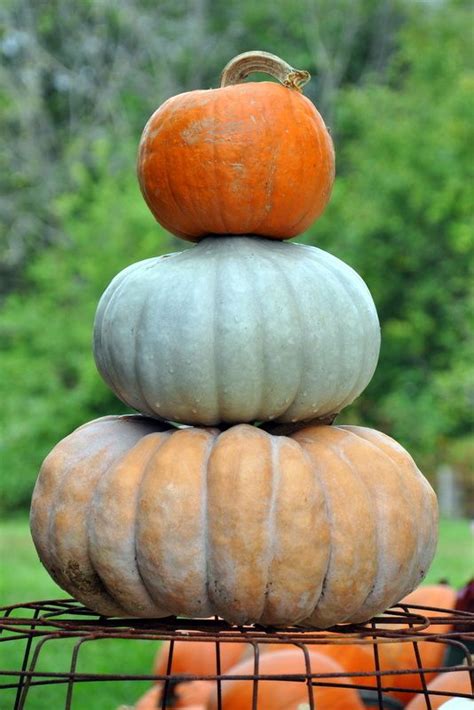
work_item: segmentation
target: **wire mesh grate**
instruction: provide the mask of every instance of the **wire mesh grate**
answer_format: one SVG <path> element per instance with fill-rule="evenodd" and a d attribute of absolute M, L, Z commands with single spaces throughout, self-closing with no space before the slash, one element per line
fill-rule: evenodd
<path fill-rule="evenodd" d="M 70 598 L 26 603 L 0 608 L 0 649 L 8 651 L 2 655 L 3 660 L 18 658 L 17 666 L 0 667 L 0 706 L 3 692 L 9 693 L 15 710 L 33 707 L 36 692 L 43 686 L 62 685 L 65 689 L 64 708 L 74 708 L 75 689 L 80 685 L 101 682 L 149 681 L 150 687 L 150 708 L 184 707 L 176 694 L 177 687 L 201 681 L 208 683 L 209 703 L 201 706 L 219 710 L 270 708 L 268 694 L 273 684 L 290 683 L 296 703 L 287 707 L 315 709 L 324 706 L 317 699 L 324 689 L 347 695 L 346 708 L 377 707 L 381 709 L 403 707 L 404 702 L 416 693 L 423 695 L 426 709 L 432 710 L 437 698 L 461 697 L 472 698 L 474 693 L 474 672 L 472 658 L 474 639 L 474 613 L 400 604 L 364 624 L 339 625 L 325 631 L 320 631 L 296 627 L 272 628 L 255 625 L 232 626 L 220 619 L 193 619 L 170 617 L 162 619 L 133 619 L 100 617 Z M 106 641 L 167 642 L 167 655 L 164 673 L 105 672 L 90 672 L 79 667 L 86 647 Z M 215 652 L 214 672 L 198 674 L 172 671 L 178 644 L 200 644 L 212 642 Z M 365 648 L 372 660 L 370 669 L 355 666 L 340 673 L 320 668 L 317 663 L 318 651 L 330 647 L 338 653 L 357 646 Z M 429 678 L 446 671 L 462 674 L 470 681 L 465 692 L 427 689 Z M 298 669 L 268 669 L 269 650 L 280 649 L 297 651 L 300 657 Z M 230 644 L 242 644 L 242 658 L 249 659 L 245 672 L 223 669 L 222 652 Z M 402 649 L 406 650 L 408 644 L 413 650 L 411 667 L 394 667 L 387 661 L 394 649 Z M 45 648 L 53 646 L 59 651 L 66 667 L 62 670 L 44 667 Z M 431 666 L 425 662 L 433 645 L 442 645 L 442 662 Z M 231 686 L 240 698 L 240 705 L 233 704 Z"/>

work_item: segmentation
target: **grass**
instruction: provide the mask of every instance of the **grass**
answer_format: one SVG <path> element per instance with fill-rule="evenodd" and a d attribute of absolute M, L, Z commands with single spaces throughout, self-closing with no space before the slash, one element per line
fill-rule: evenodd
<path fill-rule="evenodd" d="M 27 519 L 22 518 L 0 522 L 0 558 L 2 565 L 0 580 L 0 604 L 4 606 L 20 602 L 42 599 L 65 598 L 65 594 L 52 580 L 39 562 L 30 536 Z M 157 649 L 157 642 L 110 640 L 106 639 L 85 644 L 80 651 L 78 672 L 109 673 L 130 673 L 143 674 L 151 672 L 153 658 Z M 430 584 L 444 579 L 454 586 L 461 587 L 474 573 L 474 550 L 468 520 L 442 520 L 440 527 L 440 540 L 436 556 L 425 581 Z M 125 681 L 119 682 L 75 684 L 72 706 L 74 710 L 88 710 L 92 707 L 104 710 L 114 710 L 122 704 L 131 705 L 150 686 L 148 682 Z M 46 643 L 40 657 L 39 670 L 67 671 L 69 667 L 73 641 L 53 640 Z M 62 686 L 37 686 L 30 691 L 25 710 L 49 710 L 64 707 L 66 688 Z M 17 641 L 0 645 L 0 669 L 20 669 L 24 643 Z M 0 710 L 13 707 L 15 691 L 0 691 Z"/>

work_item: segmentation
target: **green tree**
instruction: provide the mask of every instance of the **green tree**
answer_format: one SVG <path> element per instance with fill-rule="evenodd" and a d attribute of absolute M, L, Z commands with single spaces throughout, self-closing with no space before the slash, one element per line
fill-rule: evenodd
<path fill-rule="evenodd" d="M 79 161 L 71 165 L 76 190 L 57 199 L 51 209 L 67 236 L 54 247 L 41 251 L 28 268 L 23 291 L 9 294 L 0 319 L 2 387 L 2 423 L 3 441 L 0 448 L 3 476 L 2 505 L 8 508 L 27 506 L 41 461 L 58 440 L 86 421 L 107 413 L 123 412 L 127 410 L 104 385 L 96 370 L 91 349 L 93 319 L 99 297 L 113 276 L 131 262 L 176 249 L 176 241 L 155 223 L 139 193 L 132 159 L 126 170 L 110 171 L 109 153 L 112 148 L 101 140 L 91 147 L 103 169 L 93 181 L 86 167 Z"/>
<path fill-rule="evenodd" d="M 451 446 L 459 452 L 460 442 L 471 433 L 474 386 L 472 367 L 473 343 L 471 334 L 473 251 L 473 163 L 470 148 L 473 144 L 472 99 L 474 84 L 469 37 L 470 12 L 463 3 L 450 2 L 424 11 L 415 7 L 409 20 L 399 35 L 399 48 L 389 67 L 389 81 L 385 86 L 373 81 L 341 93 L 338 102 L 338 175 L 332 200 L 323 219 L 315 225 L 307 239 L 341 256 L 364 276 L 373 294 L 382 324 L 382 350 L 378 369 L 369 388 L 345 415 L 345 419 L 355 416 L 394 435 L 429 467 L 450 458 Z"/>
<path fill-rule="evenodd" d="M 3 177 L 7 185 L 6 292 L 0 316 L 2 395 L 2 504 L 10 509 L 27 506 L 41 460 L 57 441 L 88 419 L 126 410 L 106 388 L 95 370 L 91 352 L 92 323 L 98 299 L 111 278 L 129 263 L 167 251 L 187 248 L 157 226 L 140 196 L 135 177 L 136 143 L 145 119 L 163 99 L 181 89 L 216 84 L 216 72 L 232 54 L 259 46 L 281 54 L 295 65 L 318 65 L 325 50 L 329 64 L 316 83 L 317 92 L 328 86 L 324 100 L 334 113 L 332 127 L 337 149 L 338 175 L 332 199 L 324 217 L 301 239 L 331 251 L 357 269 L 367 281 L 379 311 L 383 340 L 380 362 L 372 383 L 342 418 L 375 426 L 399 439 L 428 470 L 442 460 L 466 467 L 473 393 L 467 286 L 472 269 L 471 168 L 473 76 L 467 34 L 471 20 L 465 2 L 420 3 L 361 1 L 350 6 L 342 0 L 331 15 L 332 2 L 308 0 L 297 5 L 281 0 L 273 4 L 242 2 L 240 21 L 231 7 L 212 1 L 161 3 L 159 13 L 153 15 L 154 2 L 83 3 L 77 24 L 67 13 L 69 3 L 56 0 L 57 14 L 42 4 L 24 0 L 15 4 L 16 21 L 27 26 L 29 42 L 19 55 L 12 55 L 9 82 L 1 74 L 6 142 Z M 341 40 L 350 30 L 343 20 L 346 8 L 348 20 L 356 22 L 350 51 L 342 55 Z M 67 91 L 56 82 L 62 59 L 72 80 Z M 304 21 L 318 17 L 324 52 Z M 81 99 L 81 63 L 94 74 Z M 385 38 L 378 37 L 389 16 L 400 31 Z M 192 8 L 200 34 L 192 37 L 193 24 L 182 21 L 187 8 Z M 193 65 L 198 45 L 210 51 L 198 69 Z M 41 71 L 26 72 L 28 62 L 40 62 Z M 100 43 L 88 48 L 87 35 L 97 36 Z M 62 34 L 55 33 L 60 19 L 64 19 Z M 152 60 L 155 47 L 160 48 L 159 60 Z"/>

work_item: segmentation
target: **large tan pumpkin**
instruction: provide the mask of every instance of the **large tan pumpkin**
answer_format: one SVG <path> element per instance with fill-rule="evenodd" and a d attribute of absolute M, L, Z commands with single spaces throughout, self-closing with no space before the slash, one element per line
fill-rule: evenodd
<path fill-rule="evenodd" d="M 105 615 L 160 617 L 170 615 L 208 616 L 217 614 L 232 623 L 301 624 L 326 628 L 336 623 L 364 621 L 399 600 L 419 583 L 433 558 L 437 534 L 437 505 L 434 493 L 410 457 L 396 442 L 381 433 L 361 427 L 319 425 L 305 428 L 290 436 L 273 436 L 254 426 L 238 425 L 226 430 L 190 428 L 166 429 L 157 422 L 137 415 L 99 419 L 80 428 L 57 445 L 44 462 L 32 499 L 31 530 L 40 558 L 58 583 L 87 606 Z"/>

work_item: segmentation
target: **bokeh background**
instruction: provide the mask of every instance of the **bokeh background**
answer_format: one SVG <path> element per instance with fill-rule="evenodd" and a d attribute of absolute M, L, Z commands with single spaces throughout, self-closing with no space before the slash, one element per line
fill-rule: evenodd
<path fill-rule="evenodd" d="M 439 549 L 427 580 L 445 579 L 458 589 L 474 574 L 474 552 L 468 519 L 474 515 L 473 355 L 474 73 L 472 4 L 463 0 L 167 0 L 2 0 L 0 7 L 0 186 L 0 430 L 0 544 L 0 604 L 64 596 L 40 565 L 28 532 L 27 511 L 41 460 L 60 439 L 89 419 L 126 410 L 97 375 L 91 352 L 92 326 L 98 299 L 113 276 L 130 263 L 162 253 L 190 248 L 157 226 L 141 197 L 134 171 L 139 136 L 149 115 L 167 98 L 181 91 L 218 86 L 220 71 L 233 55 L 256 48 L 276 53 L 296 67 L 309 69 L 314 77 L 304 91 L 316 104 L 333 134 L 337 155 L 337 177 L 332 199 L 323 217 L 299 240 L 322 247 L 349 263 L 368 282 L 382 323 L 382 349 L 378 368 L 369 387 L 338 420 L 372 426 L 393 436 L 408 449 L 437 490 L 442 512 Z M 105 652 L 100 644 L 90 644 L 81 669 L 96 672 L 150 672 L 155 646 L 117 642 Z M 96 707 L 110 708 L 133 702 L 148 684 L 93 684 Z M 31 708 L 62 707 L 64 688 L 40 687 Z M 69 655 L 50 647 L 44 653 L 45 668 L 66 669 Z M 74 708 L 90 708 L 92 687 L 75 689 Z M 3 668 L 19 667 L 21 655 L 0 659 Z"/>
<path fill-rule="evenodd" d="M 474 460 L 473 411 L 474 397 L 472 309 L 473 224 L 473 21 L 471 4 L 462 0 L 242 0 L 233 3 L 216 0 L 54 0 L 3 0 L 0 54 L 2 224 L 0 280 L 2 468 L 1 504 L 5 512 L 26 510 L 40 462 L 57 441 L 86 420 L 126 410 L 99 379 L 91 354 L 91 332 L 97 300 L 112 277 L 130 262 L 190 246 L 171 237 L 154 220 L 141 197 L 135 175 L 136 150 L 141 130 L 152 111 L 171 95 L 188 90 L 218 86 L 220 70 L 237 53 L 257 48 L 277 53 L 294 66 L 309 69 L 314 77 L 304 92 L 315 102 L 332 132 L 337 152 L 337 178 L 332 200 L 324 216 L 300 240 L 332 252 L 358 270 L 370 287 L 381 319 L 383 340 L 379 365 L 371 385 L 340 419 L 374 426 L 400 440 L 439 490 L 446 515 L 473 515 L 473 477 L 468 465 Z"/>

